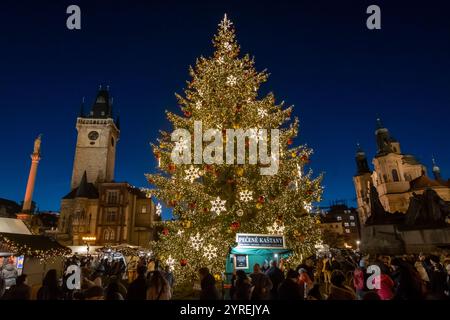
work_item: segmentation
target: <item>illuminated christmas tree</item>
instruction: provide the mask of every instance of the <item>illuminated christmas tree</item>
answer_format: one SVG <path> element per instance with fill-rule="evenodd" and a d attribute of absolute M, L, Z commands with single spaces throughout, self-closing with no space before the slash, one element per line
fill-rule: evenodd
<path fill-rule="evenodd" d="M 314 253 L 316 244 L 320 241 L 320 233 L 316 220 L 308 212 L 312 203 L 321 199 L 320 177 L 313 180 L 311 170 L 304 174 L 304 167 L 309 161 L 312 150 L 302 146 L 293 147 L 293 140 L 298 134 L 298 119 L 291 120 L 292 107 L 285 108 L 283 103 L 277 105 L 273 93 L 261 98 L 257 94 L 261 84 L 267 81 L 268 75 L 265 71 L 257 72 L 254 67 L 254 61 L 247 55 L 240 57 L 240 48 L 236 41 L 233 25 L 225 15 L 213 40 L 215 51 L 211 58 L 200 57 L 190 72 L 192 79 L 187 85 L 183 95 L 176 95 L 183 115 L 167 112 L 167 117 L 175 129 L 187 129 L 193 139 L 179 139 L 174 141 L 170 133 L 162 132 L 158 144 L 152 147 L 159 164 L 160 173 L 147 175 L 148 181 L 156 188 L 147 190 L 149 194 L 173 209 L 174 220 L 163 224 L 160 240 L 154 244 L 155 251 L 162 263 L 173 269 L 178 283 L 193 280 L 201 267 L 208 267 L 216 275 L 224 271 L 226 257 L 231 247 L 235 246 L 236 233 L 284 234 L 287 246 L 294 251 L 290 259 L 293 264 L 299 263 L 301 259 Z M 210 141 L 217 141 L 217 131 L 223 141 L 223 154 L 227 143 L 227 129 L 242 130 L 250 133 L 245 142 L 245 164 L 229 164 L 225 156 L 216 151 L 211 153 L 216 162 L 194 161 L 196 155 L 194 129 L 200 120 L 204 132 L 208 129 L 214 129 L 216 133 Z M 270 147 L 269 155 L 271 163 L 275 162 L 278 170 L 275 174 L 261 174 L 261 169 L 269 166 L 267 161 L 258 160 L 256 164 L 250 160 L 250 148 L 264 139 Z M 265 135 L 260 129 L 279 129 L 279 153 L 274 153 L 274 136 Z M 173 161 L 172 152 L 192 158 L 192 164 L 178 164 Z M 203 141 L 199 144 L 205 153 L 211 142 Z"/>

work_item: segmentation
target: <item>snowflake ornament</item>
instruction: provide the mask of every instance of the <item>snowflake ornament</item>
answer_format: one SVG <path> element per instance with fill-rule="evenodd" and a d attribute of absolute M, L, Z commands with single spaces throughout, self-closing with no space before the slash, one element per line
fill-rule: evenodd
<path fill-rule="evenodd" d="M 248 202 L 252 200 L 253 200 L 252 193 L 253 195 L 253 192 L 248 190 L 244 190 L 239 193 L 240 197 L 240 200 L 244 202 Z"/>
<path fill-rule="evenodd" d="M 217 60 L 219 65 L 222 65 L 224 62 L 224 58 L 223 57 L 219 57 Z"/>
<path fill-rule="evenodd" d="M 183 151 L 187 149 L 187 143 L 185 142 L 183 137 L 180 137 L 180 140 L 176 142 L 175 141 L 174 151 L 180 154 L 184 152 Z"/>
<path fill-rule="evenodd" d="M 266 110 L 262 108 L 258 108 L 257 113 L 258 111 L 258 116 L 262 118 L 262 117 L 266 117 L 268 115 L 267 110 Z"/>
<path fill-rule="evenodd" d="M 285 227 L 282 223 L 280 223 L 277 221 L 275 221 L 272 226 L 267 227 L 268 232 L 271 234 L 283 234 Z"/>
<path fill-rule="evenodd" d="M 156 207 L 156 214 L 157 216 L 161 216 L 162 210 L 162 206 L 159 202 Z"/>
<path fill-rule="evenodd" d="M 229 42 L 225 42 L 224 45 L 225 50 L 230 51 L 232 48 L 231 44 Z"/>
<path fill-rule="evenodd" d="M 168 258 L 166 261 L 167 266 L 169 266 L 169 268 L 172 272 L 174 269 L 175 259 L 172 258 L 170 254 Z"/>
<path fill-rule="evenodd" d="M 201 237 L 199 233 L 198 233 L 194 236 L 192 236 L 190 237 L 191 245 L 192 246 L 194 250 L 199 251 L 201 246 L 203 245 L 204 239 L 202 238 Z"/>
<path fill-rule="evenodd" d="M 236 85 L 237 81 L 237 78 L 233 75 L 229 75 L 227 78 L 226 84 L 230 86 L 232 86 Z"/>
<path fill-rule="evenodd" d="M 226 200 L 221 200 L 220 197 L 217 197 L 216 200 L 210 201 L 212 205 L 211 210 L 211 212 L 215 212 L 217 214 L 215 215 L 220 215 L 221 212 L 226 210 L 225 206 Z"/>
<path fill-rule="evenodd" d="M 217 251 L 218 249 L 210 244 L 204 248 L 203 256 L 207 258 L 208 260 L 212 260 L 212 259 L 217 257 Z"/>
<path fill-rule="evenodd" d="M 177 236 L 181 237 L 184 233 L 184 230 L 180 230 L 182 229 L 178 230 L 177 235 Z"/>
<path fill-rule="evenodd" d="M 195 104 L 195 109 L 200 110 L 202 106 L 202 102 L 201 101 L 197 101 Z"/>
<path fill-rule="evenodd" d="M 200 177 L 199 172 L 199 168 L 195 168 L 195 167 L 191 165 L 189 169 L 185 170 L 186 175 L 184 179 L 187 180 L 189 180 L 192 184 L 194 181 L 194 180 Z"/>
<path fill-rule="evenodd" d="M 225 14 L 223 19 L 219 24 L 219 26 L 225 30 L 229 30 L 227 29 L 230 28 L 233 24 L 227 17 L 227 15 Z"/>

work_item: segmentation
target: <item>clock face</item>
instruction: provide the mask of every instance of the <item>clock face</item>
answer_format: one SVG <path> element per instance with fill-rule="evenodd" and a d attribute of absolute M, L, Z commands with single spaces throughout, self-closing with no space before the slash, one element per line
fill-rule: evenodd
<path fill-rule="evenodd" d="M 98 132 L 96 131 L 91 131 L 90 133 L 89 131 L 88 138 L 91 140 L 97 140 L 99 136 Z"/>

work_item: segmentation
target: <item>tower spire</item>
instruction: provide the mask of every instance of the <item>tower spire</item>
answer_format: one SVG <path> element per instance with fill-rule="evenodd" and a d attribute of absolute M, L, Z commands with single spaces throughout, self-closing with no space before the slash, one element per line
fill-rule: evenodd
<path fill-rule="evenodd" d="M 441 180 L 441 176 L 440 169 L 437 165 L 435 161 L 435 159 L 433 155 L 432 158 L 432 165 L 433 163 L 432 171 L 435 178 L 435 180 Z"/>
<path fill-rule="evenodd" d="M 368 163 L 365 152 L 363 150 L 359 142 L 356 145 L 357 148 L 356 153 L 355 159 L 357 167 L 357 174 L 355 175 L 361 175 L 366 173 L 370 173 L 370 169 L 368 165 Z"/>

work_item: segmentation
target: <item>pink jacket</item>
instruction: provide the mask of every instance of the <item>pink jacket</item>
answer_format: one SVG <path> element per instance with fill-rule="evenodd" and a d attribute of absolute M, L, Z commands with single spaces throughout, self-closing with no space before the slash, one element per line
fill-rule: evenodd
<path fill-rule="evenodd" d="M 377 290 L 377 293 L 381 300 L 390 300 L 394 297 L 392 288 L 394 287 L 394 283 L 392 279 L 387 275 L 385 274 L 381 274 L 380 279 L 380 289 Z"/>

